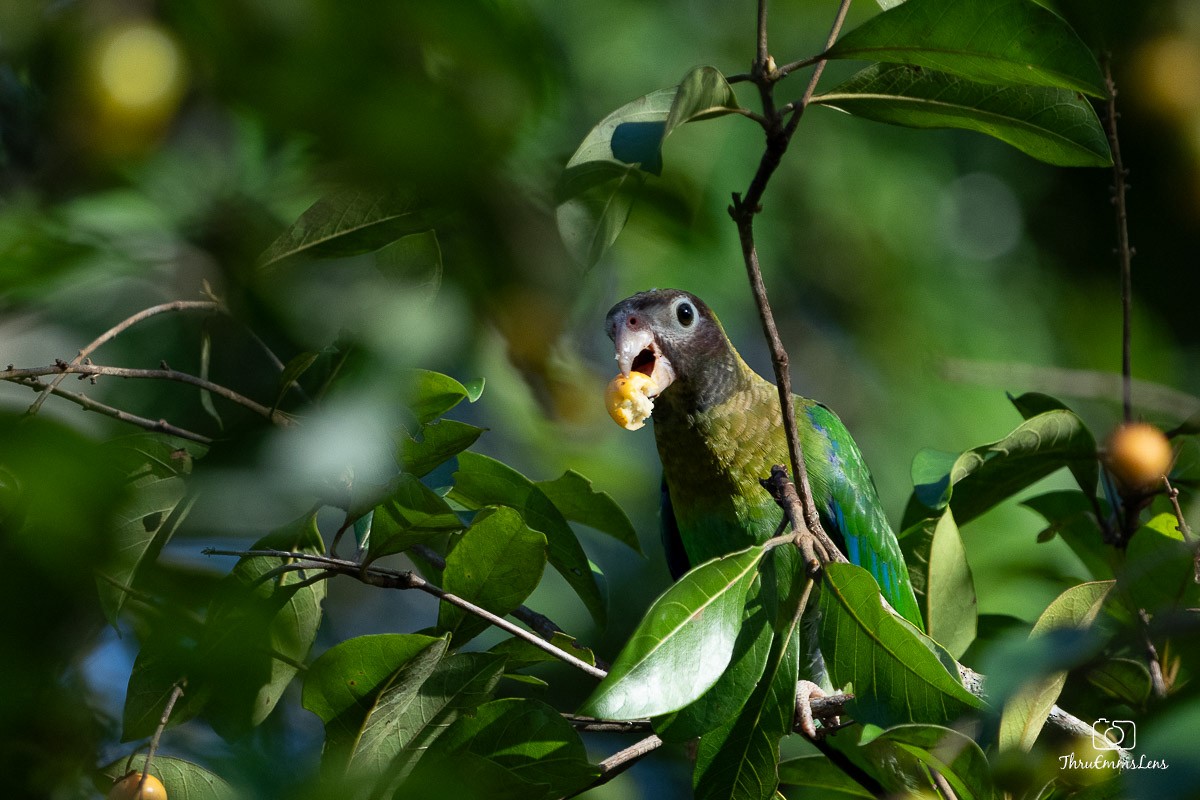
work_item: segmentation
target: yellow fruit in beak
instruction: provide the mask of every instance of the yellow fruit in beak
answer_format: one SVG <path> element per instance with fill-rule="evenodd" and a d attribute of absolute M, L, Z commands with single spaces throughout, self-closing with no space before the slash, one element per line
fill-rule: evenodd
<path fill-rule="evenodd" d="M 633 371 L 628 377 L 619 374 L 610 381 L 605 391 L 605 403 L 609 414 L 617 424 L 628 430 L 637 430 L 643 427 L 653 411 L 652 396 L 657 394 L 658 388 L 654 381 L 644 373 Z"/>

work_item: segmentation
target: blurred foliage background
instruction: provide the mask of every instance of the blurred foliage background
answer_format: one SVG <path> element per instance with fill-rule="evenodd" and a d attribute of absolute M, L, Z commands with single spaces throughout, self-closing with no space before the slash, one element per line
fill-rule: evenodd
<path fill-rule="evenodd" d="M 161 301 L 202 298 L 206 284 L 233 309 L 236 320 L 181 314 L 156 318 L 101 349 L 96 363 L 201 370 L 201 341 L 211 340 L 211 378 L 270 403 L 279 381 L 250 330 L 286 360 L 305 350 L 322 353 L 315 369 L 330 372 L 353 347 L 320 411 L 295 429 L 278 430 L 218 402 L 220 427 L 191 387 L 105 378 L 87 391 L 117 407 L 205 432 L 222 440 L 194 471 L 201 498 L 165 558 L 181 606 L 195 601 L 230 565 L 198 555 L 202 544 L 245 544 L 300 512 L 348 467 L 359 477 L 387 469 L 405 368 L 418 366 L 488 383 L 484 397 L 457 416 L 490 429 L 476 446 L 542 480 L 576 468 L 618 499 L 640 530 L 646 561 L 597 536 L 585 541 L 611 586 L 609 631 L 597 631 L 564 585 L 549 578 L 528 603 L 610 654 L 669 579 L 657 547 L 658 466 L 650 431 L 630 435 L 609 423 L 600 399 L 614 362 L 601 323 L 610 304 L 642 288 L 675 286 L 699 293 L 720 315 L 740 350 L 761 373 L 771 371 L 726 210 L 731 192 L 745 190 L 762 150 L 760 128 L 737 116 L 679 129 L 667 144 L 663 179 L 650 182 L 613 250 L 588 272 L 569 259 L 554 226 L 554 186 L 564 162 L 589 128 L 609 111 L 706 63 L 736 74 L 752 59 L 754 4 L 685 0 L 564 4 L 540 0 L 462 0 L 452 3 L 274 0 L 30 2 L 0 4 L 0 363 L 34 367 L 65 358 L 125 316 Z M 1109 171 L 1052 169 L 982 135 L 890 129 L 813 108 L 768 192 L 756 232 L 765 276 L 799 391 L 835 407 L 866 452 L 885 504 L 897 522 L 910 490 L 909 463 L 922 446 L 957 451 L 1002 437 L 1019 421 L 1004 392 L 1046 391 L 1070 402 L 1100 435 L 1119 420 L 1120 303 Z M 120 711 L 140 629 L 105 629 L 90 572 L 111 545 L 103 537 L 119 498 L 95 442 L 130 429 L 52 397 L 34 422 L 16 423 L 34 394 L 14 384 L 1 384 L 2 448 L 45 479 L 37 504 L 54 508 L 30 537 L 0 541 L 5 558 L 0 764 L 65 797 L 87 792 L 84 771 L 128 751 L 117 744 Z M 1136 414 L 1170 427 L 1200 407 L 1200 331 L 1194 320 L 1200 277 L 1200 8 L 1191 0 L 1048 2 L 1114 64 L 1134 245 Z M 423 256 L 376 254 L 258 268 L 261 253 L 316 199 L 341 189 L 399 192 L 444 215 L 435 249 Z M 1030 623 L 1052 598 L 1085 574 L 1061 540 L 1037 544 L 1038 517 L 1009 504 L 963 530 L 983 613 Z M 307 779 L 293 765 L 320 747 L 319 721 L 286 702 L 245 748 L 231 749 L 197 723 L 169 732 L 164 746 L 275 797 Z M 426 599 L 338 584 L 330 594 L 320 648 L 359 633 L 420 629 L 437 613 Z M 782 62 L 818 52 L 829 27 L 833 3 L 793 0 L 773 4 L 771 52 Z M 604 795 L 661 797 L 687 779 L 663 766 L 632 771 Z M 554 704 L 570 708 L 590 688 L 564 671 Z M 849 28 L 878 11 L 866 1 L 852 7 Z M 619 741 L 595 737 L 597 752 L 611 752 Z M 833 64 L 830 85 L 854 66 Z"/>

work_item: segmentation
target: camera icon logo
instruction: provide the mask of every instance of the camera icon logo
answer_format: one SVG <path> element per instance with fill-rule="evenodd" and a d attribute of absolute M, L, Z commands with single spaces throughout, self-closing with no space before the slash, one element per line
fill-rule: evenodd
<path fill-rule="evenodd" d="M 1109 720 L 1105 718 L 1100 718 L 1093 723 L 1093 747 L 1097 750 L 1133 749 L 1136 745 L 1136 724 L 1130 720 Z"/>

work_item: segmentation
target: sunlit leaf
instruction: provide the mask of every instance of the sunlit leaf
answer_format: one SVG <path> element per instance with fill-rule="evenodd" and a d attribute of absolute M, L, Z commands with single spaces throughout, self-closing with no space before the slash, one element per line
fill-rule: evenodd
<path fill-rule="evenodd" d="M 440 214 L 424 206 L 412 196 L 400 193 L 386 194 L 355 189 L 349 189 L 336 192 L 319 200 L 269 246 L 260 259 L 260 266 L 266 268 L 275 267 L 295 257 L 323 258 L 356 255 L 377 250 L 405 236 L 431 229 Z"/>
<path fill-rule="evenodd" d="M 583 705 L 580 713 L 603 718 L 628 719 L 666 714 L 693 702 L 717 681 L 729 663 L 740 626 L 747 591 L 754 578 L 764 551 L 757 546 L 705 563 L 687 573 L 656 600 L 640 622 L 605 678 Z"/>
<path fill-rule="evenodd" d="M 774 602 L 766 602 L 775 612 L 772 642 L 762 677 L 744 705 L 732 719 L 701 737 L 697 752 L 693 783 L 697 800 L 721 800 L 725 798 L 745 798 L 749 800 L 769 800 L 778 789 L 777 766 L 781 739 L 792 731 L 795 720 L 796 691 L 802 647 L 808 647 L 809 637 L 801 632 L 800 606 L 805 600 L 806 575 L 799 568 L 796 550 L 775 550 L 776 558 L 763 570 L 764 595 L 770 595 L 778 583 L 778 593 Z"/>
<path fill-rule="evenodd" d="M 1059 16 L 1030 0 L 908 0 L 843 35 L 828 53 L 828 57 L 904 63 L 953 74 L 975 81 L 999 84 L 1024 84 L 1073 90 L 1099 97 L 1107 97 L 1103 76 L 1091 51 Z"/>
<path fill-rule="evenodd" d="M 234 790 L 224 779 L 199 765 L 180 759 L 157 754 L 151 763 L 150 773 L 161 780 L 170 800 L 234 800 L 242 795 Z M 100 775 L 93 781 L 100 792 L 107 794 L 115 781 L 126 773 L 126 762 L 131 760 L 123 756 L 100 769 Z M 146 759 L 145 754 L 138 754 L 132 758 L 129 769 L 143 771 Z"/>
<path fill-rule="evenodd" d="M 440 535 L 462 529 L 464 525 L 445 500 L 427 487 L 411 474 L 403 474 L 394 481 L 394 490 L 376 508 L 372 518 L 367 560 L 374 560 L 389 554 L 404 552 L 416 544 L 425 542 Z"/>
<path fill-rule="evenodd" d="M 1005 142 L 1036 159 L 1059 166 L 1103 167 L 1112 164 L 1106 136 L 1090 103 L 1072 90 L 1030 86 L 994 86 L 920 67 L 878 64 L 867 67 L 836 87 L 813 98 L 813 104 L 829 106 L 866 119 L 913 128 L 955 128 L 983 133 Z"/>
<path fill-rule="evenodd" d="M 590 564 L 574 532 L 561 512 L 539 487 L 519 472 L 496 460 L 467 450 L 459 455 L 458 462 L 459 469 L 454 475 L 455 484 L 448 497 L 470 509 L 478 509 L 490 505 L 508 506 L 520 512 L 527 525 L 547 536 L 549 561 L 577 593 L 594 618 L 602 624 L 606 617 L 606 604 Z"/>
<path fill-rule="evenodd" d="M 540 582 L 546 559 L 546 537 L 527 526 L 519 514 L 511 508 L 500 507 L 481 512 L 447 557 L 441 585 L 446 591 L 500 616 L 508 614 L 523 602 Z M 444 601 L 439 606 L 438 628 L 452 633 L 455 646 L 460 646 L 488 627 L 488 622 Z"/>
<path fill-rule="evenodd" d="M 240 560 L 218 590 L 207 618 L 200 649 L 205 681 L 212 686 L 212 696 L 204 712 L 216 731 L 227 738 L 237 738 L 265 720 L 307 658 L 320 623 L 326 590 L 325 581 L 303 585 L 317 570 L 290 571 L 264 581 L 259 578 L 287 562 L 280 558 L 248 557 Z M 325 552 L 313 512 L 255 542 L 251 549 L 274 549 L 317 554 Z"/>
<path fill-rule="evenodd" d="M 625 544 L 638 553 L 642 553 L 635 529 L 624 511 L 607 492 L 599 492 L 593 489 L 591 481 L 573 470 L 568 470 L 560 477 L 552 481 L 540 481 L 536 484 L 567 519 L 593 528 L 609 535 Z"/>
<path fill-rule="evenodd" d="M 464 399 L 468 398 L 469 394 L 466 388 L 456 380 L 440 373 L 417 369 L 409 372 L 408 404 L 420 424 L 428 423 L 455 407 Z"/>
<path fill-rule="evenodd" d="M 949 503 L 958 524 L 963 525 L 1010 496 L 1064 466 L 1071 469 L 1080 485 L 1095 488 L 1099 470 L 1094 437 L 1077 415 L 1067 410 L 1052 410 L 1028 419 L 1002 440 L 969 450 L 958 456 L 927 450 L 920 451 L 914 460 L 912 469 L 915 497 L 928 509 L 939 510 Z M 908 527 L 917 520 L 906 519 L 904 527 Z"/>
<path fill-rule="evenodd" d="M 1066 680 L 1067 671 L 1060 671 L 1037 679 L 1023 688 L 1005 704 L 1001 717 L 998 743 L 1001 749 L 1019 749 L 1028 750 L 1032 747 L 1045 723 L 1046 717 L 1061 692 Z M 1113 580 L 1081 584 L 1070 588 L 1053 601 L 1040 616 L 1030 635 L 1031 639 L 1065 628 L 1086 628 L 1092 623 L 1113 586 Z"/>
<path fill-rule="evenodd" d="M 655 732 L 666 741 L 685 741 L 696 738 L 717 728 L 735 717 L 750 698 L 766 667 L 774 634 L 761 593 L 753 584 L 749 591 L 743 618 L 728 666 L 714 685 L 696 700 L 675 713 L 654 721 Z"/>
<path fill-rule="evenodd" d="M 1198 605 L 1200 601 L 1200 589 L 1194 581 L 1194 551 L 1176 528 L 1177 521 L 1173 513 L 1163 513 L 1155 516 L 1145 525 L 1138 529 L 1127 545 L 1125 562 L 1118 574 L 1118 583 L 1121 588 L 1120 596 L 1127 600 L 1131 613 L 1143 609 L 1152 614 L 1161 610 Z"/>
<path fill-rule="evenodd" d="M 840 688 L 852 683 L 855 699 L 852 712 L 856 719 L 886 726 L 903 722 L 941 723 L 950 721 L 983 706 L 913 633 L 882 607 L 877 584 L 869 572 L 850 564 L 832 564 L 827 566 L 820 594 L 821 623 L 819 632 L 822 653 L 834 685 Z"/>
<path fill-rule="evenodd" d="M 987 758 L 976 742 L 959 731 L 935 725 L 905 724 L 888 729 L 877 736 L 863 736 L 862 745 L 876 741 L 889 743 L 908 753 L 943 776 L 960 800 L 989 800 L 996 795 Z"/>
<path fill-rule="evenodd" d="M 951 510 L 947 508 L 938 520 L 928 519 L 901 534 L 900 543 L 916 595 L 924 615 L 928 635 L 946 648 L 953 657 L 961 657 L 976 635 L 977 603 L 973 580 L 961 538 Z"/>

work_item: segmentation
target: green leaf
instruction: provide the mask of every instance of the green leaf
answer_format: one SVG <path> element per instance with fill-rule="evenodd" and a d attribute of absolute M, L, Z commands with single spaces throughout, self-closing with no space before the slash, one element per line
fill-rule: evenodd
<path fill-rule="evenodd" d="M 1059 16 L 1030 0 L 911 0 L 876 16 L 842 36 L 826 55 L 835 58 L 895 62 L 941 71 L 982 83 L 1028 85 L 1059 88 L 1086 93 L 1099 98 L 1108 97 L 1103 77 L 1091 51 Z"/>
<path fill-rule="evenodd" d="M 444 499 L 427 487 L 412 474 L 402 474 L 394 480 L 395 489 L 374 510 L 368 550 L 368 562 L 387 555 L 404 552 L 414 545 L 446 533 L 462 530 L 465 526 Z"/>
<path fill-rule="evenodd" d="M 535 483 L 567 519 L 593 528 L 609 535 L 628 546 L 636 552 L 642 553 L 635 529 L 626 514 L 607 492 L 598 492 L 593 489 L 592 482 L 577 472 L 568 469 L 559 479 L 551 481 L 540 481 Z"/>
<path fill-rule="evenodd" d="M 807 577 L 800 568 L 795 549 L 777 548 L 774 560 L 763 570 L 765 605 L 774 611 L 773 638 L 765 668 L 756 688 L 734 718 L 700 738 L 693 780 L 696 800 L 720 800 L 724 798 L 746 798 L 750 800 L 767 800 L 776 793 L 778 786 L 777 766 L 781 739 L 792 731 L 795 719 L 796 693 L 802 642 L 807 645 L 809 637 L 801 634 L 801 605 L 806 602 Z"/>
<path fill-rule="evenodd" d="M 603 625 L 606 618 L 605 601 L 586 555 L 565 517 L 541 489 L 519 472 L 496 460 L 470 451 L 460 453 L 458 460 L 459 469 L 454 475 L 455 484 L 448 497 L 470 509 L 478 509 L 490 505 L 508 506 L 520 512 L 529 527 L 545 535 L 548 543 L 548 559 L 582 600 L 596 621 Z"/>
<path fill-rule="evenodd" d="M 1069 467 L 1080 484 L 1095 487 L 1098 474 L 1095 439 L 1080 418 L 1068 410 L 1052 410 L 1028 419 L 1002 440 L 966 451 L 947 466 L 946 454 L 925 450 L 918 453 L 913 464 L 914 495 L 928 509 L 939 510 L 949 504 L 959 525 L 964 525 L 1006 498 L 1064 466 Z M 915 522 L 906 520 L 905 529 Z"/>
<path fill-rule="evenodd" d="M 699 698 L 676 713 L 654 721 L 655 732 L 666 741 L 685 741 L 696 738 L 715 729 L 734 718 L 747 702 L 764 672 L 771 649 L 774 633 L 759 585 L 757 582 L 749 589 L 744 613 L 729 665 L 714 685 Z"/>
<path fill-rule="evenodd" d="M 900 544 L 913 586 L 923 613 L 928 635 L 946 648 L 954 658 L 961 657 L 976 636 L 977 602 L 973 580 L 961 538 L 951 510 L 947 508 L 938 520 L 928 519 L 901 534 Z"/>
<path fill-rule="evenodd" d="M 1141 707 L 1149 697 L 1152 686 L 1151 676 L 1148 669 L 1142 662 L 1126 658 L 1113 658 L 1089 670 L 1086 676 L 1088 681 L 1112 697 L 1133 707 Z"/>
<path fill-rule="evenodd" d="M 848 800 L 852 798 L 865 798 L 873 800 L 873 794 L 850 777 L 824 755 L 817 754 L 789 759 L 779 763 L 778 772 L 784 796 L 789 800 Z"/>
<path fill-rule="evenodd" d="M 679 126 L 688 122 L 715 118 L 742 110 L 733 89 L 719 70 L 709 66 L 701 66 L 692 69 L 684 77 L 678 86 L 665 122 L 662 138 L 664 139 Z"/>
<path fill-rule="evenodd" d="M 411 703 L 417 691 L 446 653 L 449 640 L 414 634 L 376 634 L 349 639 L 331 648 L 314 661 L 305 677 L 301 704 L 322 719 L 326 730 L 325 757 L 326 767 L 344 770 L 356 752 L 366 724 L 376 714 L 393 713 Z"/>
<path fill-rule="evenodd" d="M 757 546 L 704 563 L 686 574 L 653 603 L 614 662 L 608 675 L 584 703 L 579 713 L 608 719 L 632 719 L 671 713 L 696 700 L 716 682 L 730 662 L 747 593 L 765 551 Z"/>
<path fill-rule="evenodd" d="M 439 739 L 436 746 L 439 752 L 450 754 L 453 760 L 463 753 L 470 753 L 490 761 L 516 777 L 535 784 L 547 784 L 546 796 L 566 796 L 591 782 L 599 773 L 598 768 L 588 762 L 587 753 L 579 736 L 558 711 L 536 699 L 508 698 L 489 702 L 478 707 L 471 716 L 460 717 Z"/>
<path fill-rule="evenodd" d="M 295 356 L 286 364 L 280 376 L 278 393 L 271 407 L 272 412 L 278 408 L 292 387 L 305 372 L 315 364 L 321 354 L 313 351 L 306 351 Z"/>
<path fill-rule="evenodd" d="M 935 725 L 907 724 L 893 727 L 875 736 L 864 735 L 861 744 L 865 745 L 875 741 L 888 743 L 913 756 L 932 769 L 936 770 L 945 778 L 960 800 L 989 800 L 996 796 L 987 759 L 980 747 L 969 737 L 955 730 Z"/>
<path fill-rule="evenodd" d="M 403 237 L 377 251 L 374 255 L 377 270 L 408 295 L 431 300 L 440 288 L 443 271 L 442 250 L 435 230 L 429 230 Z"/>
<path fill-rule="evenodd" d="M 301 215 L 298 220 L 274 241 L 260 258 L 261 268 L 276 267 L 296 257 L 323 258 L 352 256 L 375 251 L 407 235 L 430 230 L 440 214 L 422 206 L 411 196 L 400 193 L 381 194 L 376 192 L 353 189 L 338 191 L 319 200 Z"/>
<path fill-rule="evenodd" d="M 264 722 L 309 654 L 319 626 L 327 585 L 322 581 L 306 586 L 300 585 L 318 570 L 291 571 L 267 580 L 259 580 L 267 572 L 287 562 L 279 558 L 249 557 L 240 559 L 230 575 L 222 581 L 207 618 L 200 649 L 205 681 L 211 685 L 212 694 L 205 713 L 217 732 L 227 738 L 235 738 Z M 313 512 L 257 541 L 250 549 L 275 549 L 317 554 L 325 552 Z"/>
<path fill-rule="evenodd" d="M 170 800 L 233 800 L 241 796 L 221 777 L 193 763 L 164 755 L 156 755 L 151 764 L 150 773 L 161 780 Z M 107 794 L 115 781 L 126 773 L 127 756 L 122 756 L 101 769 L 94 782 L 98 791 Z M 130 769 L 143 771 L 146 759 L 145 754 L 138 754 L 132 758 Z"/>
<path fill-rule="evenodd" d="M 486 429 L 453 420 L 444 419 L 422 425 L 418 434 L 419 438 L 411 437 L 405 432 L 400 433 L 398 460 L 403 471 L 418 477 L 423 477 L 446 461 L 472 445 Z"/>
<path fill-rule="evenodd" d="M 1048 713 L 1061 692 L 1066 680 L 1067 671 L 1059 671 L 1033 681 L 1016 693 L 1003 708 L 997 745 L 1003 750 L 1018 748 L 1027 751 L 1032 747 L 1045 722 Z M 1049 605 L 1036 622 L 1030 634 L 1031 640 L 1062 628 L 1088 628 L 1097 616 L 1103 603 L 1114 585 L 1113 580 L 1080 584 L 1065 591 Z"/>
<path fill-rule="evenodd" d="M 506 668 L 510 670 L 520 669 L 536 664 L 559 661 L 555 656 L 519 637 L 513 637 L 502 641 L 488 650 L 505 658 Z M 555 631 L 549 641 L 551 645 L 580 659 L 593 666 L 597 665 L 593 650 L 578 644 L 576 638 L 561 631 Z"/>
<path fill-rule="evenodd" d="M 453 408 L 469 396 L 468 390 L 456 380 L 440 373 L 417 369 L 409 373 L 408 406 L 422 425 L 432 421 Z"/>
<path fill-rule="evenodd" d="M 122 722 L 122 741 L 126 742 L 151 736 L 160 722 L 163 712 L 177 682 L 193 673 L 194 648 L 185 646 L 183 639 L 185 635 L 168 625 L 155 630 L 143 643 L 134 662 L 128 682 Z M 202 680 L 194 680 L 188 684 L 174 705 L 168 726 L 176 726 L 196 716 L 206 703 L 210 689 Z"/>
<path fill-rule="evenodd" d="M 1028 420 L 1044 412 L 1055 410 L 1070 410 L 1066 404 L 1054 397 L 1040 392 L 1028 392 L 1016 397 L 1007 393 L 1008 398 L 1024 419 Z"/>
<path fill-rule="evenodd" d="M 500 507 L 493 510 L 481 512 L 447 557 L 442 586 L 446 591 L 500 616 L 504 616 L 518 607 L 539 584 L 546 561 L 546 539 L 544 535 L 527 527 L 519 514 L 511 508 Z M 488 622 L 444 601 L 439 606 L 438 628 L 452 633 L 455 646 L 459 646 L 488 628 Z"/>
<path fill-rule="evenodd" d="M 596 263 L 620 233 L 646 174 L 661 174 L 662 162 L 661 145 L 666 136 L 678 126 L 690 121 L 707 119 L 741 110 L 732 89 L 719 71 L 711 67 L 697 67 L 685 75 L 679 86 L 655 91 L 621 107 L 604 118 L 592 129 L 568 162 L 557 188 L 556 220 L 561 237 L 576 260 L 588 268 Z"/>
<path fill-rule="evenodd" d="M 994 86 L 919 67 L 877 64 L 863 69 L 838 86 L 813 98 L 812 103 L 832 107 L 853 115 L 880 122 L 912 128 L 949 128 L 980 132 L 998 139 L 1039 160 L 1058 166 L 1103 167 L 1112 165 L 1106 136 L 1090 103 L 1071 90 L 1028 86 Z"/>
<path fill-rule="evenodd" d="M 1024 500 L 1021 504 L 1042 516 L 1048 522 L 1048 527 L 1038 534 L 1037 540 L 1042 543 L 1057 535 L 1067 544 L 1096 580 L 1106 580 L 1114 577 L 1114 569 L 1121 559 L 1116 549 L 1104 543 L 1102 533 L 1096 521 L 1092 505 L 1081 491 L 1054 491 Z"/>
<path fill-rule="evenodd" d="M 1178 522 L 1172 513 L 1163 513 L 1155 516 L 1135 533 L 1127 545 L 1125 562 L 1118 575 L 1120 595 L 1134 613 L 1143 608 L 1152 615 L 1159 611 L 1200 604 L 1200 590 L 1194 580 L 1193 550 L 1175 527 Z"/>
<path fill-rule="evenodd" d="M 819 633 L 822 654 L 835 687 L 852 686 L 856 699 L 851 712 L 856 719 L 884 726 L 904 722 L 944 723 L 983 706 L 913 633 L 883 608 L 877 584 L 869 572 L 850 564 L 829 564 L 826 568 L 820 595 L 821 622 Z"/>
<path fill-rule="evenodd" d="M 199 377 L 206 382 L 210 377 L 211 353 L 211 335 L 207 321 L 202 330 Z M 216 423 L 219 430 L 224 430 L 223 421 L 214 404 L 211 392 L 207 389 L 200 389 L 200 402 L 203 409 Z"/>

